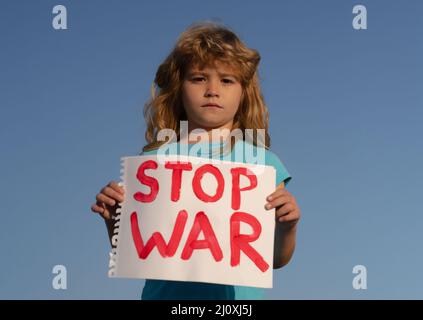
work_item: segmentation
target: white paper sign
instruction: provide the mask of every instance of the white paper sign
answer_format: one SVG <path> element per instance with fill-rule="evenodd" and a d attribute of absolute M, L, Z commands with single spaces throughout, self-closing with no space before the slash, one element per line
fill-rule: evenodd
<path fill-rule="evenodd" d="M 214 283 L 272 288 L 275 210 L 265 210 L 266 197 L 275 190 L 275 170 L 272 166 L 255 165 L 197 157 L 172 155 L 164 157 L 152 156 L 122 157 L 122 178 L 125 191 L 125 200 L 121 205 L 113 241 L 117 246 L 111 252 L 109 277 L 121 277 L 205 282 Z"/>

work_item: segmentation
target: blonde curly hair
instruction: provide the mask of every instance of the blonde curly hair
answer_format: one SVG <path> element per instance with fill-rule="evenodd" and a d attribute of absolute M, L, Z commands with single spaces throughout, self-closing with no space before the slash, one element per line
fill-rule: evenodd
<path fill-rule="evenodd" d="M 235 33 L 225 26 L 212 22 L 206 22 L 194 23 L 180 35 L 173 49 L 158 69 L 151 90 L 151 98 L 144 106 L 144 116 L 146 124 L 145 138 L 148 143 L 143 147 L 143 151 L 155 150 L 168 141 L 158 141 L 157 136 L 159 131 L 163 129 L 170 129 L 177 133 L 176 140 L 180 141 L 180 121 L 187 119 L 182 100 L 182 87 L 184 76 L 189 66 L 197 66 L 201 69 L 205 67 L 212 67 L 217 60 L 235 69 L 243 90 L 239 108 L 234 118 L 232 129 L 240 129 L 245 134 L 245 129 L 264 129 L 265 135 L 261 144 L 266 148 L 270 148 L 270 137 L 268 133 L 268 110 L 261 92 L 259 84 L 258 69 L 260 58 L 258 51 L 247 47 L 238 37 Z M 252 143 L 257 146 L 257 137 L 253 137 Z M 231 147 L 235 144 L 231 138 Z"/>

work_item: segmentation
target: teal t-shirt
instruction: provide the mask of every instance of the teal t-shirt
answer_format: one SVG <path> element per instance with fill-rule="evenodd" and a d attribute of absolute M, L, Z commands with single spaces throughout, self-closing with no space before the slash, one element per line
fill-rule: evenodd
<path fill-rule="evenodd" d="M 227 285 L 198 282 L 175 281 L 165 280 L 153 280 L 147 279 L 141 297 L 144 300 L 258 300 L 264 298 L 264 289 L 255 287 Z M 264 148 L 260 149 L 261 153 L 257 152 L 259 148 L 247 142 L 238 140 L 230 153 L 222 154 L 218 152 L 222 144 L 218 142 L 189 144 L 169 143 L 165 148 L 143 152 L 142 155 L 151 155 L 160 153 L 165 154 L 185 154 L 185 152 L 192 156 L 220 159 L 227 161 L 231 161 L 247 163 L 253 159 L 255 164 L 262 164 L 272 166 L 276 169 L 276 186 L 285 181 L 285 187 L 292 178 L 285 167 L 276 154 Z"/>

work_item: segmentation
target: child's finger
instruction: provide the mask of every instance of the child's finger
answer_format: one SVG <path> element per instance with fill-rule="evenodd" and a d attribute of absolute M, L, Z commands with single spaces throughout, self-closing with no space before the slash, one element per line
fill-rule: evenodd
<path fill-rule="evenodd" d="M 266 198 L 269 202 L 270 201 L 280 196 L 289 194 L 289 193 L 286 189 L 282 188 L 279 188 L 277 189 Z"/>
<path fill-rule="evenodd" d="M 91 210 L 96 213 L 103 213 L 105 211 L 104 207 L 101 207 L 101 206 L 97 204 L 93 204 L 91 207 Z"/>
<path fill-rule="evenodd" d="M 106 187 L 103 189 L 103 193 L 111 198 L 120 202 L 122 202 L 124 201 L 124 197 L 123 195 L 112 188 L 110 187 Z"/>
<path fill-rule="evenodd" d="M 124 194 L 124 188 L 119 185 L 119 184 L 114 181 L 111 181 L 108 186 L 110 187 L 116 191 L 122 194 Z"/>
<path fill-rule="evenodd" d="M 100 215 L 106 220 L 108 220 L 112 218 L 112 212 L 109 210 L 107 205 L 101 202 L 97 202 L 96 204 L 102 212 L 100 212 Z"/>
<path fill-rule="evenodd" d="M 295 222 L 299 220 L 299 218 L 294 215 L 285 215 L 281 217 L 277 220 L 280 222 L 282 222 L 286 223 L 291 222 L 289 223 Z"/>
<path fill-rule="evenodd" d="M 98 195 L 97 193 L 96 200 L 98 201 L 107 204 L 111 206 L 114 206 L 116 203 L 117 202 L 113 199 L 107 196 L 103 193 L 99 193 Z"/>
<path fill-rule="evenodd" d="M 93 206 L 92 204 L 91 210 L 96 213 L 100 214 L 103 219 L 109 220 L 111 218 L 110 213 L 104 206 L 105 205 L 94 204 Z"/>
<path fill-rule="evenodd" d="M 273 208 L 275 208 L 281 206 L 290 201 L 290 197 L 286 195 L 283 195 L 276 198 L 272 198 L 273 200 L 268 202 L 265 206 L 266 209 L 269 210 Z"/>
<path fill-rule="evenodd" d="M 283 216 L 288 215 L 295 210 L 295 206 L 291 203 L 286 203 L 286 204 L 279 208 L 276 213 L 277 218 L 279 218 Z"/>

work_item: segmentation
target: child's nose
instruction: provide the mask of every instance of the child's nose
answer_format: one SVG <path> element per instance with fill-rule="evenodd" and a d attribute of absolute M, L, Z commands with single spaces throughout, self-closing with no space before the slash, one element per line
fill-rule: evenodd
<path fill-rule="evenodd" d="M 217 86 L 213 84 L 211 84 L 207 87 L 205 95 L 206 97 L 217 96 L 219 94 L 218 91 Z"/>
<path fill-rule="evenodd" d="M 212 90 L 207 90 L 205 96 L 207 97 L 211 97 L 219 95 L 214 91 Z"/>
<path fill-rule="evenodd" d="M 205 97 L 214 96 L 218 95 L 218 85 L 215 83 L 211 81 L 209 81 L 206 90 Z"/>

